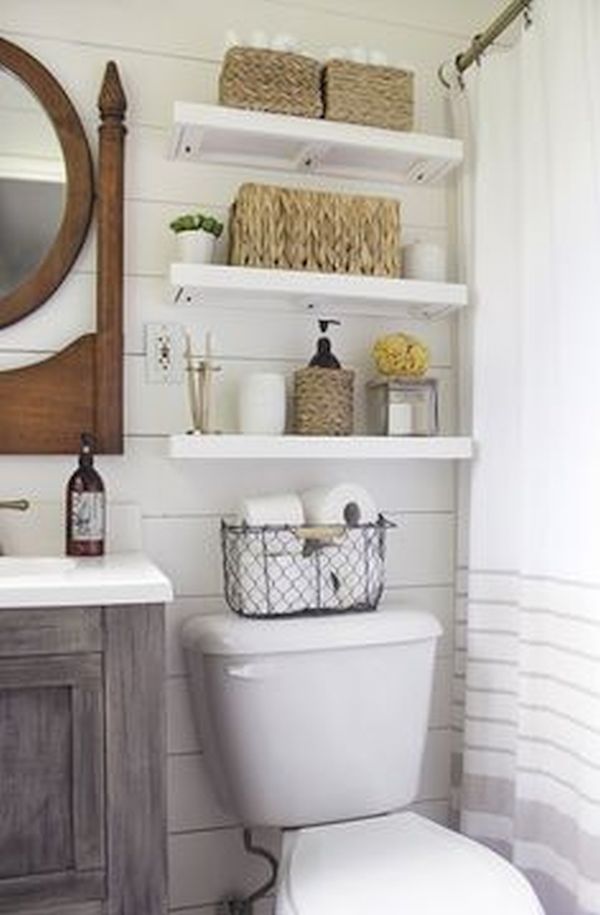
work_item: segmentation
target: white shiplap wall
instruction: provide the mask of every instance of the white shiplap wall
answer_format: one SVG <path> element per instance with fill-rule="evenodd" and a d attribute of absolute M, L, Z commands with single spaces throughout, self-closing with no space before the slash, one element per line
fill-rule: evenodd
<path fill-rule="evenodd" d="M 467 35 L 483 23 L 498 4 L 490 0 L 305 0 L 173 0 L 165 4 L 155 0 L 1 0 L 0 31 L 48 65 L 75 101 L 95 149 L 95 102 L 105 62 L 112 57 L 118 62 L 129 100 L 126 199 L 126 455 L 99 461 L 113 501 L 135 501 L 141 506 L 145 549 L 173 579 L 177 599 L 168 613 L 169 842 L 172 910 L 207 915 L 224 894 L 250 887 L 263 871 L 243 856 L 239 829 L 218 810 L 204 772 L 202 758 L 190 720 L 185 675 L 177 642 L 177 626 L 188 614 L 221 608 L 218 517 L 234 510 L 240 496 L 350 478 L 367 486 L 399 527 L 390 535 L 389 600 L 431 609 L 451 632 L 454 553 L 454 472 L 451 466 L 429 462 L 375 467 L 363 464 L 228 465 L 176 463 L 166 458 L 166 436 L 188 426 L 183 387 L 148 386 L 144 381 L 143 330 L 147 321 L 185 321 L 198 337 L 210 326 L 215 332 L 224 375 L 219 390 L 221 427 L 232 428 L 235 381 L 245 372 L 269 366 L 288 373 L 308 359 L 316 333 L 312 322 L 304 316 L 263 316 L 254 321 L 213 304 L 204 312 L 178 312 L 169 302 L 165 274 L 172 248 L 166 222 L 183 209 L 200 203 L 224 216 L 239 184 L 250 176 L 244 171 L 169 162 L 166 155 L 173 100 L 214 101 L 224 32 L 231 27 L 244 36 L 253 28 L 295 34 L 309 52 L 323 57 L 328 47 L 365 45 L 386 51 L 391 62 L 411 62 L 417 69 L 418 129 L 444 133 L 443 108 L 435 73 L 438 63 L 461 48 Z M 22 364 L 57 349 L 92 326 L 94 293 L 94 236 L 92 231 L 75 268 L 53 299 L 29 319 L 0 333 L 0 368 Z M 345 321 L 336 347 L 344 361 L 366 375 L 368 346 L 379 331 L 406 328 L 429 340 L 436 375 L 444 382 L 444 423 L 452 427 L 454 360 L 451 321 L 430 327 L 353 318 Z M 433 713 L 419 808 L 442 820 L 445 816 L 449 777 L 449 697 L 450 639 L 446 636 L 439 651 Z M 417 237 L 448 240 L 447 200 L 444 189 L 398 189 L 265 174 L 259 180 L 389 194 L 401 198 L 405 239 Z M 0 497 L 24 494 L 39 499 L 58 499 L 73 462 L 63 458 L 1 458 Z"/>

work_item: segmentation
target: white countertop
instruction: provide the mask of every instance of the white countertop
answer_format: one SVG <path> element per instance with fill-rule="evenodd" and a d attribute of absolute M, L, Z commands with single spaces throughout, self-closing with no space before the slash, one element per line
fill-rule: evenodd
<path fill-rule="evenodd" d="M 0 557 L 0 609 L 13 609 L 38 607 L 160 603 L 172 601 L 173 593 L 170 581 L 149 559 L 139 552 L 111 553 L 103 557 L 73 559 L 60 557 L 12 556 Z"/>

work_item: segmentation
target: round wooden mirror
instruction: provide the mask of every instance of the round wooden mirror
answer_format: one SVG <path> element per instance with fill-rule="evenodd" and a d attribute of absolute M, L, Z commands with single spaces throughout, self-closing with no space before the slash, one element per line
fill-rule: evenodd
<path fill-rule="evenodd" d="M 93 196 L 93 177 L 90 150 L 80 119 L 64 90 L 46 68 L 21 48 L 0 37 L 0 136 L 8 138 L 6 144 L 0 145 L 0 196 L 4 221 L 0 223 L 0 264 L 4 272 L 0 276 L 0 328 L 13 324 L 39 307 L 58 287 L 70 269 L 86 237 L 91 215 Z"/>

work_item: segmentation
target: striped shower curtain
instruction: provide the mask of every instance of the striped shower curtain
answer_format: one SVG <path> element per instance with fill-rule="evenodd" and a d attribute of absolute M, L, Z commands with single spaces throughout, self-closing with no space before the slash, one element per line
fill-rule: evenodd
<path fill-rule="evenodd" d="M 468 143 L 466 227 L 470 237 L 472 393 L 471 418 L 478 454 L 470 473 L 467 541 L 461 563 L 456 639 L 454 797 L 459 828 L 504 853 L 529 876 L 548 915 L 600 915 L 600 0 L 535 0 L 533 24 L 511 48 L 489 54 L 453 103 L 457 125 Z"/>

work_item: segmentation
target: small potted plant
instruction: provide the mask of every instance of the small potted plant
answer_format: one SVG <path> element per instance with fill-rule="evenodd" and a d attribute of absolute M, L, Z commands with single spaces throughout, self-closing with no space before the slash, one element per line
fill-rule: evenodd
<path fill-rule="evenodd" d="M 170 227 L 176 235 L 178 250 L 178 258 L 179 262 L 196 263 L 209 263 L 213 260 L 215 241 L 223 232 L 223 223 L 211 216 L 198 212 L 179 216 L 170 223 Z"/>

